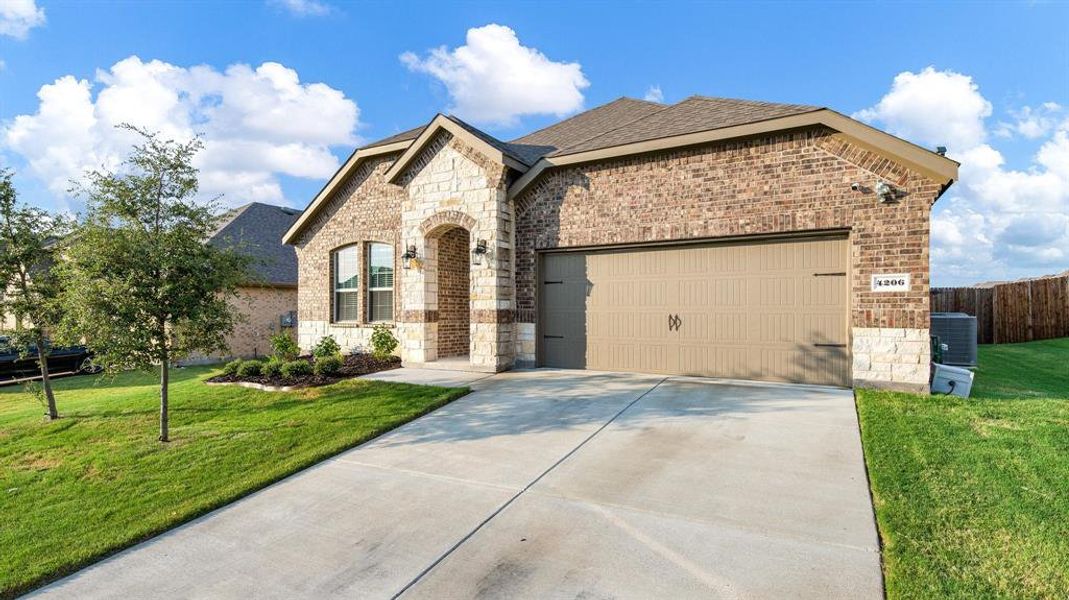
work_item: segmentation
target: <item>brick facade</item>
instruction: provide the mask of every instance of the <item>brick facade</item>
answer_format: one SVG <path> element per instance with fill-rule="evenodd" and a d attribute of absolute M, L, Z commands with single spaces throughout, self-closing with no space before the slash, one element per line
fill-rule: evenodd
<path fill-rule="evenodd" d="M 408 363 L 425 363 L 463 351 L 454 293 L 461 287 L 463 267 L 470 298 L 468 350 L 473 368 L 495 370 L 535 364 L 537 251 L 550 249 L 834 230 L 848 232 L 850 243 L 851 324 L 853 328 L 854 378 L 859 382 L 918 388 L 927 383 L 929 209 L 941 190 L 939 184 L 826 128 L 812 128 L 644 155 L 632 156 L 548 170 L 516 199 L 507 197 L 508 169 L 447 132 L 436 133 L 391 185 L 382 176 L 399 154 L 368 159 L 299 236 L 301 345 L 306 348 L 327 332 L 362 332 L 362 326 L 330 324 L 330 251 L 345 244 L 372 241 L 394 242 L 397 256 L 412 244 L 420 257 L 412 269 L 398 271 L 395 315 L 402 356 Z M 903 293 L 872 293 L 869 286 L 872 273 L 911 273 L 911 290 Z M 871 187 L 881 179 L 909 192 L 899 203 L 881 205 L 871 192 L 851 190 L 853 181 Z M 487 241 L 490 252 L 480 265 L 472 265 L 470 251 L 480 239 Z M 358 345 L 363 335 L 348 333 L 342 345 Z"/>
<path fill-rule="evenodd" d="M 298 310 L 298 291 L 294 287 L 246 286 L 238 289 L 238 295 L 228 301 L 244 319 L 235 326 L 233 333 L 227 337 L 228 352 L 215 354 L 208 356 L 197 354 L 183 360 L 181 364 L 194 364 L 228 359 L 236 357 L 247 358 L 261 357 L 271 354 L 270 337 L 282 330 L 281 318 L 284 314 Z M 297 335 L 290 328 L 285 330 Z"/>
<path fill-rule="evenodd" d="M 912 330 L 911 336 L 926 339 L 929 325 L 929 211 L 941 188 L 936 182 L 855 144 L 830 129 L 816 128 L 643 156 L 632 156 L 549 172 L 516 199 L 516 278 L 520 361 L 533 361 L 537 251 L 546 249 L 828 230 L 849 231 L 851 251 L 851 323 L 854 328 Z M 896 379 L 905 387 L 921 387 L 927 384 L 928 346 L 908 345 L 914 370 L 899 369 Z M 853 181 L 871 186 L 878 177 L 910 192 L 897 204 L 880 204 L 872 194 L 850 189 Z M 872 293 L 869 286 L 872 273 L 911 273 L 911 291 L 904 293 Z M 865 361 L 855 361 L 854 378 L 860 382 L 884 380 L 883 371 L 867 371 Z M 855 359 L 869 352 L 855 343 Z"/>
<path fill-rule="evenodd" d="M 367 244 L 371 242 L 389 243 L 394 246 L 395 278 L 400 271 L 400 256 L 404 250 L 400 245 L 401 204 L 404 197 L 403 190 L 385 181 L 384 174 L 396 159 L 396 153 L 363 162 L 304 230 L 295 244 L 298 260 L 299 291 L 298 296 L 299 345 L 307 351 L 322 337 L 332 334 L 344 349 L 365 349 L 371 334 L 371 325 L 367 323 Z M 333 323 L 332 254 L 336 249 L 356 244 L 359 248 L 359 311 L 361 323 Z M 399 296 L 395 293 L 395 316 L 401 309 Z"/>
<path fill-rule="evenodd" d="M 460 227 L 451 227 L 438 237 L 438 261 L 437 282 L 438 304 L 438 357 L 465 356 L 469 354 L 470 336 L 470 277 L 469 236 L 468 231 Z"/>

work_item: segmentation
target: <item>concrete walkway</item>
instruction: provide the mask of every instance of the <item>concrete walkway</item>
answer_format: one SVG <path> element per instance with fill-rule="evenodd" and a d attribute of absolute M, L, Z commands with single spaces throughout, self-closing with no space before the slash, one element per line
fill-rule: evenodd
<path fill-rule="evenodd" d="M 882 590 L 878 549 L 851 392 L 845 390 L 589 372 L 540 370 L 493 375 L 404 369 L 380 374 L 376 378 L 474 387 L 474 393 L 380 438 L 295 475 L 264 490 L 40 590 L 37 596 L 72 598 L 662 598 L 881 598 Z"/>

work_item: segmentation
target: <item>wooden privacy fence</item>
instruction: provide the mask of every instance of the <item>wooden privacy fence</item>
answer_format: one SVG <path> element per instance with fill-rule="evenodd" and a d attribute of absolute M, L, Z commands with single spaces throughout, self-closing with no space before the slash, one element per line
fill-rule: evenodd
<path fill-rule="evenodd" d="M 987 288 L 931 288 L 931 312 L 961 312 L 977 317 L 977 331 L 978 343 L 1012 343 L 1063 337 L 1069 337 L 1069 275 L 1057 276 L 1000 284 Z"/>

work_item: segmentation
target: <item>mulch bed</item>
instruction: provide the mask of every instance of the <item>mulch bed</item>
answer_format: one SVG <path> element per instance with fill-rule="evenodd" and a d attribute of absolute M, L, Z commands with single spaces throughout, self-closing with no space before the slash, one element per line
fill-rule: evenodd
<path fill-rule="evenodd" d="M 246 382 L 275 387 L 309 387 L 327 385 L 346 379 L 381 371 L 401 368 L 401 357 L 391 356 L 385 359 L 378 359 L 369 354 L 351 354 L 344 356 L 344 365 L 336 375 L 329 376 L 310 374 L 294 378 L 259 376 L 246 377 L 222 374 L 208 379 L 208 383 L 229 383 Z M 298 359 L 312 362 L 312 357 L 305 356 Z"/>

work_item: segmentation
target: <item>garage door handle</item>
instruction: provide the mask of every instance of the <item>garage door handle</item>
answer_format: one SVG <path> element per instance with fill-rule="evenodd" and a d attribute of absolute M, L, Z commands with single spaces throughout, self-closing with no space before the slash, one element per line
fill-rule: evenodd
<path fill-rule="evenodd" d="M 678 331 L 681 324 L 681 320 L 678 315 L 674 315 L 668 314 L 668 327 L 669 331 L 674 329 Z"/>
<path fill-rule="evenodd" d="M 543 335 L 544 340 L 545 339 L 562 339 L 565 337 L 562 335 Z"/>
<path fill-rule="evenodd" d="M 821 343 L 814 343 L 813 345 L 816 347 L 824 347 L 845 348 L 847 344 L 841 344 Z"/>

